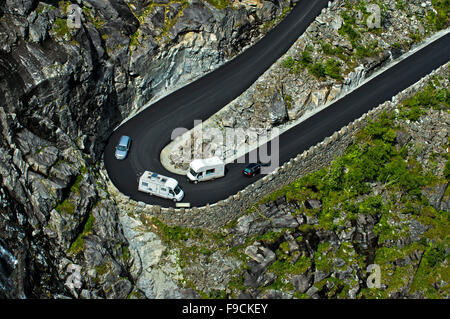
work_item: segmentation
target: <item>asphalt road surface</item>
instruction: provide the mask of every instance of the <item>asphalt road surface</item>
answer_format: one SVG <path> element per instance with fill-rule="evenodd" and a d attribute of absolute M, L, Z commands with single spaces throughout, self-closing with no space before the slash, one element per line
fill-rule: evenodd
<path fill-rule="evenodd" d="M 287 51 L 326 5 L 328 1 L 304 1 L 300 2 L 281 23 L 256 44 L 237 57 L 211 73 L 160 100 L 123 124 L 112 133 L 105 148 L 104 157 L 105 167 L 112 182 L 124 194 L 135 200 L 165 207 L 175 207 L 174 202 L 144 193 L 138 191 L 138 177 L 147 170 L 177 179 L 185 193 L 183 201 L 197 207 L 214 203 L 236 193 L 264 175 L 260 175 L 250 178 L 242 176 L 242 170 L 247 164 L 228 163 L 226 176 L 216 180 L 194 184 L 187 182 L 185 176 L 177 175 L 166 171 L 160 162 L 160 152 L 171 140 L 172 131 L 179 126 L 191 130 L 195 120 L 205 120 L 241 94 L 280 57 Z M 298 125 L 283 133 L 279 138 L 279 149 L 280 165 L 317 143 L 349 123 L 416 82 L 422 77 L 449 61 L 450 53 L 450 34 L 441 38 L 389 69 L 337 102 Z M 132 140 L 130 152 L 125 160 L 119 161 L 114 158 L 114 150 L 121 135 L 129 135 Z"/>

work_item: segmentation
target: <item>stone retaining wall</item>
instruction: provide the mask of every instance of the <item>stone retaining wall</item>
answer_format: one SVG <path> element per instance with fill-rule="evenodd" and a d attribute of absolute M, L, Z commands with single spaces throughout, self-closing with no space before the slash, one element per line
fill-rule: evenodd
<path fill-rule="evenodd" d="M 176 208 L 163 208 L 159 206 L 146 204 L 142 202 L 135 202 L 119 192 L 108 178 L 108 192 L 114 196 L 119 207 L 129 213 L 137 214 L 144 213 L 154 216 L 171 226 L 177 225 L 188 227 L 216 230 L 245 213 L 247 209 L 267 195 L 275 191 L 307 174 L 328 166 L 335 158 L 344 154 L 347 147 L 353 143 L 356 133 L 367 124 L 369 120 L 374 120 L 384 111 L 393 111 L 399 102 L 411 96 L 423 87 L 433 75 L 441 74 L 450 66 L 449 62 L 417 82 L 388 101 L 378 106 L 325 139 L 282 165 L 271 174 L 267 175 L 235 194 L 214 204 L 201 207 L 174 209 Z M 106 171 L 102 173 L 107 178 Z"/>

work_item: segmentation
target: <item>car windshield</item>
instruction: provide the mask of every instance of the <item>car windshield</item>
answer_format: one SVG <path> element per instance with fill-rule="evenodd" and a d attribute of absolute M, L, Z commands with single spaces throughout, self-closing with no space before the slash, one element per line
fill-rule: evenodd
<path fill-rule="evenodd" d="M 127 150 L 125 146 L 122 145 L 118 145 L 117 148 L 117 150 L 122 151 L 126 151 Z"/>
<path fill-rule="evenodd" d="M 177 194 L 177 195 L 181 192 L 181 188 L 177 185 L 174 190 L 175 194 Z"/>
<path fill-rule="evenodd" d="M 248 173 L 249 173 L 252 171 L 248 168 L 247 167 L 244 171 Z"/>

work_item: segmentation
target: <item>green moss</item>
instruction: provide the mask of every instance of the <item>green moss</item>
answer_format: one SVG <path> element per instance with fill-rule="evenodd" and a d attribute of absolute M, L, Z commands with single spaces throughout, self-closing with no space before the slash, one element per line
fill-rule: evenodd
<path fill-rule="evenodd" d="M 401 104 L 399 118 L 406 118 L 412 121 L 417 121 L 424 113 L 425 115 L 427 109 L 444 110 L 450 110 L 450 96 L 448 88 L 443 88 L 437 89 L 436 86 L 430 83 L 425 88 L 421 90 L 412 97 L 407 99 Z"/>
<path fill-rule="evenodd" d="M 311 299 L 311 298 L 308 294 L 304 293 L 295 292 L 293 295 L 293 298 L 298 299 Z"/>
<path fill-rule="evenodd" d="M 102 276 L 109 272 L 110 269 L 110 265 L 107 263 L 105 263 L 99 266 L 95 267 L 96 273 L 97 271 L 97 276 Z"/>
<path fill-rule="evenodd" d="M 340 35 L 345 36 L 349 39 L 353 41 L 354 41 L 360 38 L 361 36 L 359 32 L 355 30 L 355 28 L 356 20 L 354 16 L 345 11 L 341 11 L 341 17 L 343 18 L 344 22 L 342 26 L 338 31 Z"/>
<path fill-rule="evenodd" d="M 141 292 L 137 290 L 133 290 L 127 297 L 127 299 L 134 299 L 132 298 L 140 299 L 144 298 L 144 296 Z"/>
<path fill-rule="evenodd" d="M 230 0 L 205 0 L 209 3 L 218 9 L 224 9 L 232 4 Z"/>
<path fill-rule="evenodd" d="M 75 193 L 79 194 L 80 190 L 80 184 L 83 178 L 83 175 L 80 174 L 79 176 L 78 174 L 75 180 L 70 189 L 70 191 Z"/>
<path fill-rule="evenodd" d="M 166 225 L 154 216 L 151 221 L 159 229 L 159 234 L 163 236 L 163 239 L 167 242 L 173 242 L 173 241 L 177 242 L 184 241 L 190 238 L 202 238 L 204 233 L 199 229 L 193 229 L 176 226 L 171 227 Z"/>
<path fill-rule="evenodd" d="M 380 53 L 379 44 L 377 40 L 375 40 L 365 45 L 361 44 L 355 44 L 354 46 L 356 49 L 356 57 L 360 59 L 368 57 L 372 57 L 376 56 Z"/>
<path fill-rule="evenodd" d="M 449 180 L 450 178 L 450 161 L 448 160 L 447 159 L 444 170 L 444 175 L 447 180 Z"/>
<path fill-rule="evenodd" d="M 433 8 L 437 11 L 430 11 L 427 13 L 426 20 L 433 30 L 437 31 L 445 28 L 449 25 L 450 13 L 450 0 L 432 0 Z"/>
<path fill-rule="evenodd" d="M 59 1 L 58 4 L 59 7 L 62 12 L 62 13 L 66 14 L 68 8 L 71 3 L 70 1 Z"/>
<path fill-rule="evenodd" d="M 315 76 L 316 78 L 320 80 L 324 80 L 326 77 L 326 73 L 325 66 L 320 62 L 316 62 L 308 68 L 309 71 L 311 75 Z"/>
<path fill-rule="evenodd" d="M 286 232 L 282 231 L 277 231 L 271 230 L 262 235 L 258 236 L 256 240 L 258 241 L 262 241 L 269 245 L 274 243 L 279 240 L 279 238 Z"/>
<path fill-rule="evenodd" d="M 435 255 L 432 251 L 437 249 L 434 246 L 428 247 L 415 274 L 414 279 L 411 285 L 411 294 L 420 291 L 428 298 L 436 299 L 437 298 L 441 299 L 447 297 L 450 291 L 448 282 L 450 281 L 450 270 L 448 266 L 448 262 L 450 262 L 450 257 L 439 252 Z M 447 282 L 447 284 L 438 291 L 436 288 L 436 284 L 442 281 Z M 430 262 L 430 258 L 432 258 L 433 262 Z M 448 248 L 448 242 L 446 244 Z M 445 259 L 446 263 L 443 263 Z"/>
<path fill-rule="evenodd" d="M 355 142 L 348 148 L 343 156 L 339 157 L 329 166 L 305 176 L 262 199 L 259 204 L 285 196 L 288 201 L 296 201 L 300 203 L 311 197 L 322 201 L 322 210 L 300 208 L 298 213 L 314 216 L 318 219 L 319 225 L 304 224 L 298 227 L 299 241 L 303 240 L 303 236 L 314 229 L 328 229 L 333 230 L 356 218 L 357 214 L 369 214 L 380 217 L 373 230 L 378 240 L 373 263 L 381 265 L 382 270 L 382 283 L 389 286 L 388 290 L 378 289 L 363 289 L 359 296 L 367 298 L 385 298 L 407 286 L 423 292 L 427 297 L 440 298 L 449 290 L 448 285 L 438 289 L 434 288 L 441 279 L 448 282 L 449 270 L 444 267 L 449 261 L 444 249 L 449 246 L 450 213 L 434 209 L 422 195 L 422 188 L 447 181 L 430 173 L 409 153 L 407 147 L 398 149 L 396 143 L 396 131 L 404 129 L 393 125 L 397 119 L 403 116 L 384 112 L 376 119 L 370 122 L 357 134 Z M 345 261 L 344 269 L 353 264 L 358 264 L 361 270 L 367 267 L 367 256 L 357 253 L 351 243 L 343 243 L 338 249 L 330 247 L 328 243 L 321 243 L 314 255 L 315 269 L 327 272 L 335 267 L 331 261 L 338 257 Z M 268 269 L 277 275 L 277 279 L 269 288 L 287 290 L 286 281 L 289 274 L 305 272 L 310 265 L 307 257 L 302 257 L 303 266 L 292 264 L 293 257 L 284 241 L 276 251 L 277 259 Z M 433 79 L 433 83 L 404 103 L 405 107 L 416 106 L 421 110 L 428 108 L 439 110 L 448 110 L 448 90 L 440 84 L 443 80 Z M 410 222 L 414 218 L 429 229 L 420 237 L 420 242 L 414 242 L 401 248 L 383 246 L 389 240 L 403 240 L 410 237 Z M 347 298 L 349 289 L 353 286 L 338 282 L 333 292 L 327 292 L 338 298 Z M 268 245 L 275 245 L 280 238 L 278 233 L 269 232 L 258 238 Z M 397 267 L 396 264 L 408 257 L 423 255 L 422 261 L 413 262 L 408 266 Z M 374 182 L 391 195 L 374 195 L 370 186 Z M 436 153 L 430 155 L 430 161 L 435 161 L 448 155 Z M 446 164 L 446 178 L 448 179 L 449 164 Z M 333 224 L 337 217 L 340 221 L 338 225 Z M 251 210 L 258 210 L 256 204 Z"/>
<path fill-rule="evenodd" d="M 59 214 L 66 213 L 72 215 L 74 214 L 75 210 L 75 206 L 70 199 L 66 199 L 55 207 L 55 209 Z"/>
<path fill-rule="evenodd" d="M 291 56 L 287 56 L 282 62 L 282 66 L 285 68 L 290 69 L 294 66 L 295 62 L 295 61 Z"/>
<path fill-rule="evenodd" d="M 85 241 L 84 240 L 85 237 L 92 233 L 92 228 L 95 221 L 95 219 L 92 213 L 91 212 L 88 218 L 85 223 L 83 230 L 77 237 L 70 247 L 68 251 L 69 254 L 75 255 L 79 253 L 84 250 L 84 245 Z"/>
<path fill-rule="evenodd" d="M 59 37 L 68 40 L 72 39 L 71 38 L 70 32 L 68 27 L 66 19 L 56 18 L 52 26 L 52 31 Z"/>
<path fill-rule="evenodd" d="M 330 77 L 337 80 L 342 80 L 343 78 L 341 74 L 342 70 L 341 71 L 341 66 L 342 64 L 338 61 L 334 59 L 328 59 L 325 64 L 325 74 Z"/>
<path fill-rule="evenodd" d="M 99 30 L 105 25 L 106 21 L 104 20 L 99 16 L 95 15 L 92 9 L 88 8 L 85 6 L 83 6 L 82 9 L 83 13 L 94 26 L 97 30 Z"/>
<path fill-rule="evenodd" d="M 128 246 L 122 246 L 122 257 L 125 262 L 128 262 L 129 261 L 131 256 L 130 253 Z"/>

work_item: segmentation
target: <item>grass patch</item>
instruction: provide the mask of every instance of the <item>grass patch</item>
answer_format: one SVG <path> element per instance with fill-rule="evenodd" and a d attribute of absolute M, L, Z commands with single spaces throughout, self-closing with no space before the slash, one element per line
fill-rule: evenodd
<path fill-rule="evenodd" d="M 92 228 L 95 221 L 95 219 L 92 213 L 91 212 L 84 226 L 83 230 L 77 237 L 70 247 L 68 251 L 69 254 L 75 255 L 79 253 L 84 250 L 84 246 L 85 242 L 84 238 L 90 234 L 92 233 Z"/>
<path fill-rule="evenodd" d="M 74 214 L 75 210 L 75 206 L 70 199 L 65 199 L 65 200 L 56 206 L 55 209 L 59 214 L 66 213 L 72 215 Z"/>
<path fill-rule="evenodd" d="M 205 0 L 209 3 L 218 9 L 225 9 L 225 8 L 230 6 L 231 5 L 231 1 L 229 0 Z"/>
<path fill-rule="evenodd" d="M 67 24 L 67 20 L 65 19 L 60 18 L 56 18 L 52 26 L 52 31 L 59 37 L 68 40 L 72 39 L 71 38 L 70 32 Z"/>
<path fill-rule="evenodd" d="M 424 113 L 425 115 L 427 109 L 442 110 L 450 110 L 450 97 L 449 90 L 446 88 L 435 89 L 437 88 L 430 82 L 425 88 L 421 90 L 412 97 L 403 102 L 400 108 L 400 117 L 413 121 L 417 121 Z"/>

